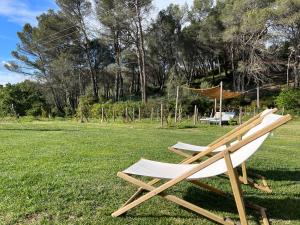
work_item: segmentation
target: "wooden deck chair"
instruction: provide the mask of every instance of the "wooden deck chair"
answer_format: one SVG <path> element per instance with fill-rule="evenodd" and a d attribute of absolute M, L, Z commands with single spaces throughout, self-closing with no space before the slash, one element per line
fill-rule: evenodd
<path fill-rule="evenodd" d="M 213 142 L 206 146 L 201 146 L 193 145 L 181 142 L 179 142 L 172 146 L 168 148 L 170 151 L 187 158 L 191 157 L 193 155 L 203 152 L 210 147 L 214 147 L 216 145 L 221 141 L 235 133 L 243 129 L 246 133 L 246 127 L 250 127 L 255 124 L 269 114 L 273 113 L 277 111 L 276 107 L 275 109 L 267 109 L 255 116 L 250 119 L 246 122 L 236 128 Z M 271 193 L 272 191 L 267 182 L 265 177 L 261 175 L 253 173 L 247 172 L 246 165 L 245 161 L 241 166 L 241 171 L 242 175 L 238 177 L 242 183 L 258 189 L 265 192 Z M 226 149 L 226 145 L 221 145 L 211 153 L 215 154 L 225 149 Z M 253 178 L 257 178 L 263 181 L 261 183 L 257 183 Z M 248 176 L 249 174 L 252 178 Z M 234 144 L 234 142 L 230 144 Z"/>
<path fill-rule="evenodd" d="M 240 220 L 241 225 L 247 225 L 248 223 L 246 216 L 245 206 L 248 204 L 244 202 L 240 184 L 237 179 L 236 168 L 253 155 L 266 139 L 271 131 L 287 122 L 291 119 L 290 115 L 283 116 L 272 114 L 266 116 L 260 124 L 252 128 L 244 139 L 240 140 L 236 143 L 202 162 L 198 164 L 189 164 L 198 160 L 201 153 L 186 160 L 181 164 L 172 164 L 153 161 L 142 159 L 125 170 L 118 173 L 119 177 L 131 183 L 148 192 L 141 197 L 135 196 L 128 201 L 119 209 L 112 214 L 113 218 L 119 216 L 155 196 L 160 196 L 183 207 L 193 211 L 201 215 L 221 224 L 236 224 L 231 220 L 215 214 L 205 209 L 195 205 L 175 196 L 166 193 L 167 190 L 182 181 L 186 180 L 215 192 L 222 194 L 222 191 L 210 186 L 201 184 L 199 180 L 205 178 L 213 177 L 221 174 L 228 173 L 233 194 Z M 264 224 L 268 224 L 268 220 L 266 216 L 265 209 L 255 205 L 255 208 L 259 209 L 262 215 Z M 134 177 L 133 175 L 138 176 L 157 178 L 147 183 L 146 183 Z M 158 187 L 152 186 L 162 179 L 167 181 Z M 214 151 L 213 147 L 205 151 Z"/>

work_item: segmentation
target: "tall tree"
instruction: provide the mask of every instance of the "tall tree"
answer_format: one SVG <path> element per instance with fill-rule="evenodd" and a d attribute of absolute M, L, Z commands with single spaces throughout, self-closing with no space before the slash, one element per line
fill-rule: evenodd
<path fill-rule="evenodd" d="M 299 88 L 300 84 L 300 0 L 276 0 L 272 8 L 273 17 L 272 18 L 272 28 L 280 35 L 277 35 L 274 31 L 273 35 L 284 45 L 287 40 L 290 46 L 287 61 L 288 59 L 288 64 L 292 64 L 293 71 L 294 75 L 294 86 Z M 292 59 L 292 63 L 290 63 L 290 59 Z"/>
<path fill-rule="evenodd" d="M 102 25 L 106 28 L 106 32 L 102 35 L 107 41 L 112 43 L 113 48 L 114 52 L 114 57 L 116 65 L 115 78 L 115 100 L 118 101 L 123 94 L 123 79 L 121 67 L 122 67 L 122 53 L 123 49 L 122 42 L 122 36 L 127 25 L 126 19 L 127 17 L 126 13 L 124 10 L 124 5 L 122 1 L 112 0 L 99 0 L 97 6 L 97 11 L 99 19 Z"/>
<path fill-rule="evenodd" d="M 90 39 L 88 35 L 87 28 L 88 30 L 85 20 L 91 13 L 92 8 L 91 2 L 87 0 L 56 0 L 56 2 L 61 9 L 63 13 L 68 21 L 73 21 L 74 25 L 78 27 L 82 35 L 83 40 L 80 44 L 82 45 L 85 55 L 88 66 L 88 70 L 92 84 L 93 90 L 93 99 L 96 103 L 99 99 L 99 95 L 98 92 L 99 88 L 97 82 L 97 72 L 95 69 L 95 65 L 93 65 L 93 59 L 91 55 L 90 43 Z"/>

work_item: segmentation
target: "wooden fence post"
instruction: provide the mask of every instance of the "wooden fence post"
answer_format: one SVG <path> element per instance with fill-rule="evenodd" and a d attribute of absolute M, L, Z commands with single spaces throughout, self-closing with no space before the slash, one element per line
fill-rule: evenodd
<path fill-rule="evenodd" d="M 260 105 L 260 87 L 258 83 L 257 88 L 257 108 L 259 111 Z"/>
<path fill-rule="evenodd" d="M 163 103 L 161 103 L 161 127 L 163 127 Z"/>
<path fill-rule="evenodd" d="M 179 110 L 179 114 L 178 119 L 180 123 L 182 119 L 182 108 L 180 106 Z"/>
<path fill-rule="evenodd" d="M 154 110 L 152 106 L 151 111 L 151 121 L 153 121 L 153 116 Z"/>
<path fill-rule="evenodd" d="M 101 123 L 103 123 L 104 119 L 104 108 L 102 106 L 101 111 Z"/>
<path fill-rule="evenodd" d="M 177 123 L 177 117 L 178 105 L 179 91 L 179 86 L 177 86 L 176 98 L 175 111 L 175 123 Z"/>
<path fill-rule="evenodd" d="M 197 115 L 196 116 L 197 112 L 197 107 L 195 104 L 194 109 L 194 127 L 196 125 Z"/>
<path fill-rule="evenodd" d="M 242 123 L 242 115 L 243 111 L 242 113 L 242 108 L 240 105 L 239 110 L 239 125 L 243 124 Z"/>
<path fill-rule="evenodd" d="M 220 121 L 219 125 L 222 126 L 222 105 L 223 101 L 222 103 L 223 99 L 223 83 L 221 80 L 220 87 L 220 111 L 219 109 L 220 113 Z"/>
<path fill-rule="evenodd" d="M 139 116 L 138 114 L 139 118 L 139 121 L 141 121 L 141 110 L 140 106 L 138 110 Z"/>
<path fill-rule="evenodd" d="M 134 123 L 135 119 L 135 108 L 133 108 L 132 115 L 132 120 Z"/>
<path fill-rule="evenodd" d="M 127 123 L 128 121 L 128 108 L 126 106 L 125 113 L 125 117 Z"/>

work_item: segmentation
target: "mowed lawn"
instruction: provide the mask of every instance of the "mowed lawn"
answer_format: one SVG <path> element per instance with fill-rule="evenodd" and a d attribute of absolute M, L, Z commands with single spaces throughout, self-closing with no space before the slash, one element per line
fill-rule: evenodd
<path fill-rule="evenodd" d="M 112 218 L 111 213 L 124 203 L 137 188 L 117 177 L 117 172 L 126 168 L 141 158 L 171 162 L 178 162 L 183 159 L 167 151 L 167 147 L 178 141 L 182 141 L 197 144 L 206 144 L 230 130 L 233 127 L 201 126 L 191 129 L 159 128 L 157 124 L 138 123 L 130 124 L 91 123 L 83 124 L 70 121 L 34 122 L 22 123 L 1 121 L 0 129 L 0 224 L 103 224 L 107 225 L 120 224 L 215 224 L 208 220 L 159 197 L 155 197 L 119 218 Z M 300 224 L 300 120 L 290 122 L 277 130 L 268 139 L 261 149 L 251 158 L 247 165 L 250 171 L 256 172 L 267 177 L 273 193 L 269 194 L 243 186 L 245 197 L 248 200 L 266 207 L 268 216 L 273 224 Z M 169 190 L 169 193 L 174 194 L 218 214 L 238 220 L 238 216 L 233 200 L 221 197 L 196 187 L 189 183 L 184 182 Z M 203 180 L 226 191 L 230 191 L 228 179 L 218 178 Z M 252 224 L 259 224 L 260 217 L 255 211 L 247 209 L 248 218 Z"/>

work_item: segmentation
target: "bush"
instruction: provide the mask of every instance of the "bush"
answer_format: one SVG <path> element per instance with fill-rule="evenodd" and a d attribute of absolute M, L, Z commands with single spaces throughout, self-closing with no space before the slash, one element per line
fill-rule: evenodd
<path fill-rule="evenodd" d="M 81 96 L 79 100 L 78 109 L 77 107 L 76 116 L 81 119 L 79 120 L 82 122 L 84 122 L 84 118 L 87 122 L 90 115 L 90 110 L 91 112 L 90 107 L 89 100 L 87 96 Z"/>
<path fill-rule="evenodd" d="M 284 108 L 287 110 L 299 110 L 300 108 L 300 89 L 292 89 L 288 90 L 282 90 L 280 94 L 276 97 L 275 101 L 276 105 L 280 108 Z"/>

